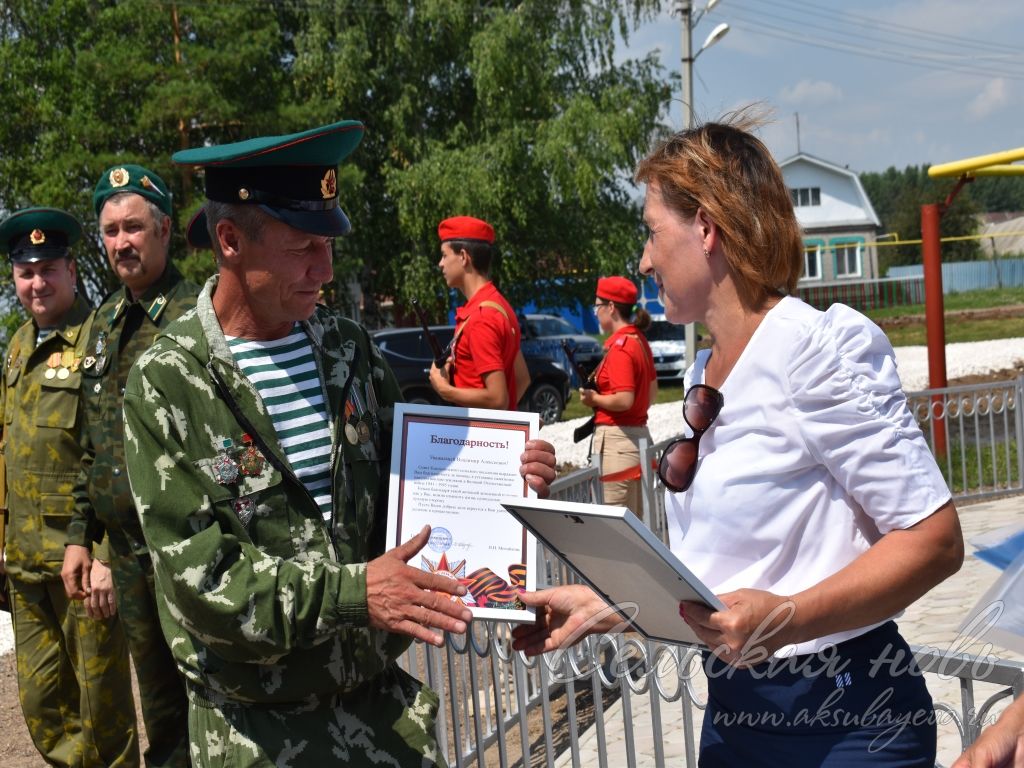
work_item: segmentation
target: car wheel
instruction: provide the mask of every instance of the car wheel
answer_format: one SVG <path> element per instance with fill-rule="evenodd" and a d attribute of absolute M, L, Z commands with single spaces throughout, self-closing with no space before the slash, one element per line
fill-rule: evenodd
<path fill-rule="evenodd" d="M 538 413 L 543 424 L 550 424 L 558 422 L 561 418 L 564 405 L 562 398 L 557 388 L 551 384 L 541 383 L 532 390 L 528 399 L 530 410 Z"/>

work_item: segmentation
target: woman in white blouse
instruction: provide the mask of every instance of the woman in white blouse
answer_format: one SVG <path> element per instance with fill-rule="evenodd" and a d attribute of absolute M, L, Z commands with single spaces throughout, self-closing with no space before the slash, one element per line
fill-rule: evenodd
<path fill-rule="evenodd" d="M 650 232 L 639 268 L 656 279 L 669 321 L 704 323 L 714 342 L 700 354 L 686 376 L 685 438 L 669 448 L 661 462 L 672 551 L 723 600 L 724 612 L 685 602 L 678 612 L 708 647 L 709 699 L 701 740 L 700 766 L 933 766 L 936 726 L 922 677 L 907 671 L 909 652 L 893 621 L 906 606 L 959 569 L 963 556 L 962 536 L 951 495 L 906 404 L 890 343 L 874 323 L 842 304 L 821 312 L 792 297 L 804 267 L 801 234 L 781 172 L 764 145 L 749 132 L 757 122 L 742 114 L 676 134 L 641 161 L 635 178 L 647 184 L 643 218 Z M 613 616 L 582 630 L 606 606 L 587 588 L 573 585 L 525 595 L 524 602 L 537 607 L 538 623 L 515 630 L 515 648 L 536 654 L 577 641 L 583 632 L 607 632 L 618 620 Z"/>

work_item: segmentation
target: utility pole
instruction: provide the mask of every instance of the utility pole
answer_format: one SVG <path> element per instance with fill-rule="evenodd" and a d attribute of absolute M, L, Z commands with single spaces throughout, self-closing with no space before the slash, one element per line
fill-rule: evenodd
<path fill-rule="evenodd" d="M 692 0 L 678 0 L 677 8 L 682 20 L 682 58 L 684 93 L 684 128 L 688 130 L 692 128 L 694 124 L 693 85 L 693 67 L 694 57 L 692 51 Z"/>
<path fill-rule="evenodd" d="M 693 25 L 691 0 L 679 0 L 678 7 L 682 22 L 682 60 L 684 92 L 684 128 L 689 131 L 694 125 L 693 80 L 693 66 L 694 58 L 692 50 L 692 33 Z M 686 363 L 688 367 L 692 365 L 695 359 L 697 334 L 695 324 L 691 322 L 686 324 L 684 328 Z"/>

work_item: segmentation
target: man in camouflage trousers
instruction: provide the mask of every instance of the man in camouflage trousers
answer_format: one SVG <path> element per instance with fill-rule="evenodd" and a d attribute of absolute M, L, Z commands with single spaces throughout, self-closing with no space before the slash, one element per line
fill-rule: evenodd
<path fill-rule="evenodd" d="M 464 633 L 471 613 L 449 596 L 466 592 L 458 582 L 405 563 L 427 543 L 428 528 L 400 547 L 384 552 L 393 405 L 401 395 L 393 374 L 363 327 L 316 303 L 320 287 L 332 279 L 331 237 L 347 233 L 350 224 L 338 205 L 335 167 L 361 140 L 362 124 L 345 121 L 302 133 L 179 152 L 175 162 L 205 165 L 206 208 L 190 229 L 190 242 L 212 241 L 220 272 L 205 285 L 196 309 L 165 330 L 132 371 L 125 395 L 125 437 L 131 483 L 153 559 L 164 629 L 189 690 L 189 725 L 193 761 L 203 766 L 444 765 L 433 729 L 439 698 L 394 663 L 414 637 L 439 646 L 441 630 Z M 523 470 L 531 483 L 553 479 L 553 451 L 542 445 Z"/>
<path fill-rule="evenodd" d="M 82 407 L 85 418 L 85 452 L 75 492 L 75 511 L 68 529 L 63 575 L 68 595 L 79 599 L 87 594 L 91 544 L 107 533 L 118 608 L 135 665 L 148 744 L 143 757 L 147 766 L 188 766 L 187 713 L 184 686 L 160 629 L 150 558 L 128 484 L 123 443 L 122 397 L 129 369 L 163 328 L 194 306 L 198 287 L 184 280 L 169 259 L 171 196 L 161 177 L 146 168 L 128 164 L 111 167 L 102 175 L 94 191 L 93 202 L 108 260 L 123 286 L 108 296 L 97 310 L 88 348 L 92 363 L 83 367 Z"/>
<path fill-rule="evenodd" d="M 86 606 L 67 599 L 60 577 L 66 528 L 73 508 L 72 490 L 80 467 L 82 418 L 78 405 L 87 338 L 92 319 L 91 307 L 76 292 L 76 267 L 70 248 L 81 236 L 81 226 L 71 215 L 57 209 L 31 208 L 16 212 L 0 225 L 0 243 L 10 258 L 16 295 L 31 317 L 12 338 L 4 367 L 4 386 L 0 391 L 0 408 L 8 487 L 5 553 L 11 588 L 19 696 L 32 741 L 48 765 L 102 768 L 139 765 L 137 731 L 126 641 L 114 609 L 109 569 L 97 561 L 91 568 L 92 593 Z"/>

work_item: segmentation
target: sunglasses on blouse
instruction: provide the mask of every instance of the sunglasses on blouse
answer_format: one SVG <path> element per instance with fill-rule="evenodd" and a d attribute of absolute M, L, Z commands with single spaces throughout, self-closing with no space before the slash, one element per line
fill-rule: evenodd
<path fill-rule="evenodd" d="M 709 385 L 697 384 L 690 387 L 684 397 L 683 413 L 684 419 L 693 431 L 692 436 L 679 438 L 669 443 L 663 452 L 658 467 L 658 476 L 665 487 L 674 492 L 682 492 L 688 489 L 693 482 L 697 469 L 698 447 L 701 436 L 709 429 L 719 414 L 724 404 L 723 394 Z"/>

